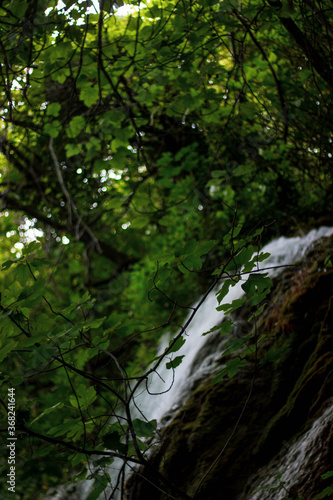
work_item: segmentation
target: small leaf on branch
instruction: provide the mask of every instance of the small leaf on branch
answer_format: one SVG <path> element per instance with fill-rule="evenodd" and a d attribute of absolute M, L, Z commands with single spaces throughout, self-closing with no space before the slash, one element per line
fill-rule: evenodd
<path fill-rule="evenodd" d="M 183 354 L 182 356 L 178 356 L 170 361 L 166 363 L 166 368 L 169 369 L 174 369 L 179 366 L 182 362 L 182 361 L 185 356 Z"/>
<path fill-rule="evenodd" d="M 157 427 L 157 420 L 152 420 L 148 422 L 139 419 L 135 419 L 132 423 L 137 436 L 142 437 L 148 437 L 152 436 L 155 432 Z"/>
<path fill-rule="evenodd" d="M 186 341 L 187 340 L 182 337 L 181 337 L 177 339 L 174 344 L 171 348 L 167 348 L 166 351 L 169 355 L 169 353 L 177 352 L 185 343 Z M 174 340 L 172 340 L 169 345 L 171 345 L 173 341 Z"/>

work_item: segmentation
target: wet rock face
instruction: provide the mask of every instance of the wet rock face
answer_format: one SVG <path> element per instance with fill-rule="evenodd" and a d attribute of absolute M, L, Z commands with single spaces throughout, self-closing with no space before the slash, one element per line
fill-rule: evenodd
<path fill-rule="evenodd" d="M 133 475 L 128 482 L 126 499 L 131 500 L 165 500 L 169 498 L 194 498 L 198 500 L 249 500 L 277 500 L 282 497 L 312 499 L 330 484 L 320 476 L 333 468 L 332 416 L 333 374 L 333 267 L 328 257 L 333 254 L 333 238 L 325 238 L 317 243 L 301 265 L 287 270 L 277 278 L 267 307 L 256 326 L 258 331 L 265 332 L 270 340 L 259 345 L 258 358 L 263 357 L 269 347 L 279 348 L 287 345 L 290 349 L 278 362 L 257 365 L 255 357 L 249 358 L 248 364 L 231 379 L 223 379 L 219 384 L 213 384 L 213 376 L 207 376 L 194 390 L 184 406 L 161 432 L 159 445 L 151 456 L 148 467 L 140 470 L 140 475 Z M 292 454 L 309 445 L 307 464 L 287 480 L 283 467 L 291 469 L 294 460 L 288 462 Z M 313 428 L 318 430 L 312 444 L 309 444 Z M 258 488 L 264 488 L 261 496 L 254 496 Z M 282 476 L 271 484 L 280 472 Z M 165 485 L 161 479 L 161 475 L 166 479 Z M 171 497 L 160 490 L 165 490 Z"/>
<path fill-rule="evenodd" d="M 247 500 L 268 500 L 272 498 L 279 500 L 286 498 L 286 492 L 290 498 L 315 498 L 320 477 L 326 464 L 332 463 L 333 455 L 333 397 L 328 403 L 327 407 L 319 417 L 315 419 L 309 430 L 286 444 L 273 461 L 258 471 L 251 479 L 248 484 L 246 496 Z"/>

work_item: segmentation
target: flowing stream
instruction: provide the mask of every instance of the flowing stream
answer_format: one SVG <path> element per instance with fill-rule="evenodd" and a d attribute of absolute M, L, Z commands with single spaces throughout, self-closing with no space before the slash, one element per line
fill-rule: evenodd
<path fill-rule="evenodd" d="M 142 419 L 143 414 L 148 421 L 154 419 L 163 424 L 170 419 L 186 400 L 196 382 L 216 367 L 215 361 L 220 358 L 223 345 L 228 338 L 220 336 L 219 345 L 211 341 L 212 335 L 203 336 L 201 335 L 222 322 L 223 313 L 216 310 L 217 305 L 216 290 L 213 290 L 200 307 L 184 334 L 185 343 L 175 356 L 184 356 L 182 363 L 175 370 L 167 369 L 165 361 L 160 367 L 157 372 L 151 376 L 148 386 L 148 392 L 142 388 L 135 397 L 135 409 L 133 406 L 133 417 L 138 417 Z M 267 271 L 270 277 L 274 277 L 281 273 L 284 265 L 289 265 L 301 260 L 314 242 L 323 236 L 329 236 L 333 234 L 333 228 L 322 227 L 302 236 L 291 238 L 280 237 L 267 244 L 261 251 L 268 252 L 272 255 L 260 265 L 261 269 L 272 268 Z M 241 297 L 244 293 L 239 282 L 229 291 L 223 302 L 228 303 Z M 293 482 L 297 473 L 292 464 L 296 461 L 291 458 L 290 466 L 285 471 L 286 477 L 284 481 L 288 484 Z M 83 500 L 87 498 L 92 485 L 92 481 L 83 481 L 78 498 Z M 306 453 L 306 445 L 302 442 L 309 440 L 319 425 L 320 422 L 302 438 L 301 449 Z M 169 343 L 170 338 L 166 335 L 160 342 L 158 354 L 162 354 Z M 279 500 L 279 496 L 253 496 L 251 500 L 263 500 L 270 499 Z M 122 466 L 122 462 L 117 460 L 113 463 L 109 472 L 112 476 L 114 471 Z M 296 442 L 294 451 L 289 452 L 295 456 L 298 450 Z M 65 497 L 56 495 L 52 500 L 59 500 Z M 300 461 L 302 456 L 301 452 L 297 455 Z M 118 500 L 117 493 L 112 498 Z M 102 495 L 100 499 L 110 497 Z M 71 500 L 76 497 L 70 496 Z"/>

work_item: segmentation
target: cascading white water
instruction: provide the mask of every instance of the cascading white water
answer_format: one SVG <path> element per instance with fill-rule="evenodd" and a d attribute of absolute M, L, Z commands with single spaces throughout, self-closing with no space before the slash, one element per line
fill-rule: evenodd
<path fill-rule="evenodd" d="M 135 402 L 144 416 L 149 420 L 155 419 L 159 421 L 167 413 L 173 412 L 180 407 L 181 402 L 185 402 L 193 387 L 195 381 L 214 368 L 214 360 L 219 358 L 224 344 L 229 338 L 223 337 L 218 350 L 216 344 L 209 346 L 210 336 L 201 336 L 206 332 L 221 322 L 223 318 L 223 312 L 215 310 L 218 305 L 216 294 L 217 290 L 213 290 L 207 297 L 187 329 L 185 334 L 186 342 L 175 355 L 184 357 L 182 363 L 174 372 L 166 367 L 166 362 L 158 370 L 158 374 L 154 374 L 151 378 L 149 386 L 149 393 L 145 391 L 135 398 Z M 262 248 L 262 252 L 272 254 L 261 265 L 262 269 L 269 268 L 268 273 L 270 277 L 274 277 L 283 271 L 283 266 L 290 265 L 302 259 L 313 243 L 323 236 L 330 236 L 333 232 L 333 228 L 322 227 L 316 230 L 311 230 L 307 235 L 291 238 L 281 237 L 272 241 Z M 228 291 L 223 303 L 230 303 L 234 300 L 240 298 L 244 293 L 240 281 Z M 159 349 L 159 354 L 162 354 L 171 339 L 167 336 L 162 339 Z M 195 361 L 195 369 L 192 368 Z"/>
<path fill-rule="evenodd" d="M 216 294 L 217 290 L 213 290 L 206 298 L 184 334 L 186 342 L 174 356 L 184 356 L 182 363 L 175 371 L 166 368 L 167 359 L 151 377 L 148 386 L 148 392 L 142 386 L 135 396 L 135 406 L 133 406 L 133 418 L 144 416 L 148 421 L 155 419 L 161 422 L 162 418 L 169 419 L 181 406 L 185 402 L 197 380 L 214 369 L 215 365 L 214 361 L 220 356 L 227 338 L 222 337 L 219 345 L 211 342 L 211 335 L 201 336 L 206 332 L 221 322 L 224 314 L 215 310 L 218 305 Z M 302 259 L 313 243 L 322 237 L 333 235 L 333 228 L 322 227 L 303 236 L 291 238 L 279 237 L 268 244 L 260 251 L 271 253 L 270 257 L 260 264 L 260 269 L 267 269 L 269 276 L 274 277 L 281 273 L 284 266 L 293 264 Z M 229 303 L 243 295 L 242 283 L 238 282 L 229 292 L 224 299 L 224 303 Z M 78 497 L 83 500 L 87 497 L 91 489 L 92 481 L 84 481 Z M 171 337 L 165 336 L 160 343 L 158 354 L 162 354 L 169 343 Z M 112 465 L 109 471 L 111 477 L 122 465 L 122 460 L 117 460 Z M 56 496 L 52 500 L 61 500 L 62 496 Z M 115 500 L 119 498 L 116 493 L 113 497 Z M 103 494 L 99 499 L 105 498 Z"/>
<path fill-rule="evenodd" d="M 184 356 L 182 363 L 174 371 L 166 368 L 166 363 L 171 360 L 171 356 L 166 359 L 163 365 L 157 370 L 159 374 L 152 374 L 148 389 L 149 392 L 144 392 L 135 398 L 136 405 L 145 417 L 149 420 L 155 419 L 160 421 L 163 416 L 171 411 L 176 409 L 177 403 L 180 398 L 184 401 L 182 396 L 187 397 L 183 394 L 183 390 L 190 392 L 194 380 L 200 377 L 203 372 L 207 371 L 209 365 L 216 356 L 216 351 L 210 352 L 206 350 L 204 358 L 196 368 L 195 373 L 191 373 L 194 361 L 197 360 L 198 353 L 202 351 L 207 343 L 208 337 L 202 336 L 203 333 L 209 330 L 220 322 L 223 317 L 223 313 L 216 311 L 217 301 L 214 290 L 208 296 L 186 331 L 184 335 L 186 342 L 174 356 Z M 229 301 L 236 299 L 242 294 L 241 284 L 239 281 L 230 291 L 228 298 Z M 169 343 L 170 338 L 167 334 L 162 340 L 160 345 L 158 355 L 162 354 Z"/>
<path fill-rule="evenodd" d="M 327 237 L 333 235 L 333 228 L 324 226 L 312 230 L 305 235 L 291 238 L 281 237 L 273 240 L 264 247 L 262 251 L 270 253 L 271 255 L 264 263 L 264 267 L 275 266 L 282 266 L 294 263 L 301 260 L 309 250 L 313 243 L 323 237 Z M 274 277 L 281 273 L 280 267 L 269 271 L 269 276 Z"/>
<path fill-rule="evenodd" d="M 330 406 L 323 412 L 321 416 L 314 421 L 310 429 L 297 439 L 294 443 L 287 446 L 283 453 L 283 457 L 275 460 L 267 467 L 263 470 L 258 472 L 259 478 L 261 474 L 265 478 L 258 481 L 253 484 L 251 491 L 247 496 L 247 500 L 281 500 L 289 496 L 288 492 L 292 486 L 296 485 L 302 472 L 311 471 L 315 463 L 319 461 L 322 450 L 323 437 L 332 426 L 333 412 L 333 406 L 331 401 Z"/>

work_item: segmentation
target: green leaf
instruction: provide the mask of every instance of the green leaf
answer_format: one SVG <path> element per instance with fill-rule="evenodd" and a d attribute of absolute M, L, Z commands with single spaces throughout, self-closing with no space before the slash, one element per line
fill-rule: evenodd
<path fill-rule="evenodd" d="M 260 359 L 260 364 L 263 365 L 269 362 L 271 363 L 275 362 L 279 360 L 287 353 L 291 350 L 288 346 L 280 346 L 282 347 L 276 349 L 273 347 L 270 348 L 264 357 Z"/>
<path fill-rule="evenodd" d="M 188 270 L 192 271 L 199 270 L 202 268 L 202 262 L 200 257 L 196 255 L 191 255 L 187 257 L 186 257 L 184 261 L 178 266 L 179 270 L 184 273 Z"/>
<path fill-rule="evenodd" d="M 56 102 L 55 102 L 53 103 L 52 103 L 47 106 L 46 115 L 48 116 L 52 116 L 56 117 L 58 116 L 61 109 L 61 104 Z"/>
<path fill-rule="evenodd" d="M 31 422 L 31 425 L 37 421 L 45 415 L 47 415 L 58 409 L 60 409 L 64 407 L 64 404 L 61 402 L 59 402 L 49 408 L 47 408 Z"/>
<path fill-rule="evenodd" d="M 67 158 L 70 158 L 77 155 L 81 153 L 83 148 L 82 149 L 82 144 L 77 144 L 69 143 L 65 145 L 66 155 Z"/>
<path fill-rule="evenodd" d="M 16 387 L 22 384 L 24 381 L 23 377 L 19 376 L 15 376 L 17 377 L 14 377 L 11 381 L 12 386 L 15 387 Z"/>
<path fill-rule="evenodd" d="M 333 258 L 332 260 L 333 255 L 328 255 L 325 259 L 324 263 L 324 267 L 327 268 L 332 268 L 333 266 L 332 262 Z"/>
<path fill-rule="evenodd" d="M 228 279 L 224 281 L 224 282 L 221 289 L 217 292 L 217 299 L 220 304 L 222 301 L 228 293 L 229 291 L 230 286 L 234 286 L 236 283 L 235 281 L 231 279 Z"/>
<path fill-rule="evenodd" d="M 41 278 L 36 280 L 34 284 L 30 287 L 28 286 L 23 288 L 20 293 L 18 300 L 22 301 L 21 303 L 21 307 L 31 308 L 35 306 L 39 303 L 41 298 L 45 291 L 45 283 L 46 283 L 44 279 Z"/>
<path fill-rule="evenodd" d="M 97 396 L 96 392 L 93 386 L 90 386 L 88 389 L 85 385 L 80 385 L 76 390 L 76 396 L 72 394 L 69 398 L 69 400 L 72 406 L 76 408 L 81 407 L 82 409 L 87 407 L 94 402 Z"/>
<path fill-rule="evenodd" d="M 176 258 L 184 257 L 188 255 L 194 254 L 197 247 L 197 243 L 195 241 L 191 240 L 189 240 L 183 247 L 176 250 L 175 249 L 175 254 L 174 254 Z"/>
<path fill-rule="evenodd" d="M 44 125 L 43 130 L 44 132 L 53 138 L 59 137 L 58 136 L 62 128 L 62 126 L 59 120 L 54 120 L 53 122 L 47 123 Z"/>
<path fill-rule="evenodd" d="M 23 247 L 22 254 L 25 255 L 23 256 L 28 255 L 40 249 L 41 248 L 41 244 L 38 240 L 30 242 L 27 246 Z"/>
<path fill-rule="evenodd" d="M 171 348 L 167 348 L 166 350 L 168 354 L 175 352 L 176 352 L 184 345 L 186 341 L 187 340 L 182 337 L 179 337 Z M 174 340 L 171 340 L 169 345 L 171 345 L 173 341 Z"/>
<path fill-rule="evenodd" d="M 255 259 L 257 260 L 255 261 L 262 262 L 269 257 L 270 257 L 271 254 L 267 252 L 265 253 L 262 253 L 262 252 L 258 254 Z"/>
<path fill-rule="evenodd" d="M 83 116 L 75 116 L 70 122 L 66 131 L 67 136 L 70 138 L 74 138 L 78 136 L 84 128 L 85 126 L 85 120 Z"/>
<path fill-rule="evenodd" d="M 322 480 L 323 479 L 326 479 L 330 477 L 333 477 L 333 471 L 330 471 L 326 472 L 327 473 L 321 475 Z"/>
<path fill-rule="evenodd" d="M 103 11 L 110 14 L 114 9 L 123 5 L 123 1 L 121 0 L 106 0 L 102 3 L 100 5 L 103 5 Z"/>
<path fill-rule="evenodd" d="M 221 327 L 220 325 L 215 325 L 217 326 L 212 327 L 210 330 L 203 333 L 202 336 L 205 336 L 216 331 L 219 331 Z"/>
<path fill-rule="evenodd" d="M 254 306 L 260 304 L 264 299 L 270 292 L 270 289 L 268 289 L 263 292 L 255 295 L 249 299 L 248 304 L 250 306 Z"/>
<path fill-rule="evenodd" d="M 121 437 L 122 437 L 118 432 L 114 431 L 107 434 L 107 435 L 103 437 L 103 443 L 104 445 L 107 449 L 117 451 L 121 453 L 126 453 L 126 449 L 127 449 L 126 445 L 123 443 L 121 443 Z"/>
<path fill-rule="evenodd" d="M 233 352 L 237 351 L 243 347 L 249 340 L 250 336 L 248 335 L 243 336 L 245 337 L 238 338 L 232 337 L 224 346 L 228 348 L 223 352 L 223 356 L 226 356 L 233 353 Z"/>
<path fill-rule="evenodd" d="M 266 308 L 267 304 L 268 303 L 263 303 L 262 305 L 253 312 L 249 318 L 249 322 L 253 321 L 253 319 L 260 316 L 265 308 Z"/>
<path fill-rule="evenodd" d="M 13 273 L 21 285 L 21 286 L 25 286 L 27 282 L 31 277 L 31 275 L 28 266 L 23 264 L 19 264 Z"/>
<path fill-rule="evenodd" d="M 87 500 L 97 500 L 98 498 L 103 492 L 111 481 L 109 474 L 105 473 L 102 476 L 98 475 L 97 478 L 94 483 L 93 489 L 89 494 L 86 499 Z"/>
<path fill-rule="evenodd" d="M 172 274 L 172 270 L 166 265 L 163 267 L 159 267 L 157 275 L 155 271 L 153 276 L 154 278 L 154 283 L 159 283 L 160 286 L 164 285 L 169 279 L 170 278 Z"/>
<path fill-rule="evenodd" d="M 80 100 L 89 108 L 99 100 L 99 90 L 98 86 L 94 86 L 96 87 L 91 87 L 82 89 L 80 95 Z"/>
<path fill-rule="evenodd" d="M 4 319 L 5 318 L 8 316 L 9 316 L 13 313 L 13 309 L 6 309 L 2 310 L 0 314 L 0 318 Z"/>
<path fill-rule="evenodd" d="M 62 84 L 67 80 L 67 78 L 70 74 L 70 70 L 66 68 L 66 69 L 57 72 L 53 75 L 53 79 L 59 83 Z"/>
<path fill-rule="evenodd" d="M 166 363 L 166 368 L 169 369 L 174 369 L 178 367 L 182 362 L 182 361 L 185 356 L 183 354 L 182 356 L 178 356 L 173 359 L 169 362 Z"/>
<path fill-rule="evenodd" d="M 9 6 L 11 12 L 17 17 L 21 19 L 23 17 L 27 10 L 29 5 L 28 6 L 28 2 L 21 1 L 17 1 L 11 2 L 10 8 Z"/>
<path fill-rule="evenodd" d="M 96 329 L 100 327 L 102 325 L 106 318 L 104 317 L 102 318 L 95 318 L 89 321 L 86 321 L 84 326 L 86 327 L 84 328 Z M 94 342 L 95 343 L 97 343 L 97 339 L 95 337 Z"/>
<path fill-rule="evenodd" d="M 15 341 L 11 341 L 6 344 L 7 345 L 2 345 L 0 349 L 0 362 L 1 362 L 6 358 L 9 353 L 15 349 L 18 344 L 19 343 Z"/>
<path fill-rule="evenodd" d="M 314 500 L 320 500 L 324 498 L 331 497 L 332 499 L 333 493 L 333 487 L 329 486 L 330 487 L 327 487 L 320 493 L 314 497 Z"/>
<path fill-rule="evenodd" d="M 152 420 L 148 422 L 139 419 L 135 419 L 132 423 L 133 426 L 137 436 L 146 438 L 154 435 L 155 432 L 157 427 L 157 420 Z"/>
<path fill-rule="evenodd" d="M 216 308 L 217 311 L 224 311 L 224 312 L 226 315 L 231 313 L 238 309 L 239 308 L 245 303 L 246 299 L 246 297 L 241 297 L 243 298 L 233 300 L 231 304 L 224 304 Z"/>
<path fill-rule="evenodd" d="M 63 0 L 63 2 L 65 5 L 68 10 L 71 6 L 76 4 L 77 3 L 76 0 Z"/>
<path fill-rule="evenodd" d="M 200 256 L 204 255 L 210 252 L 215 245 L 217 244 L 216 240 L 207 240 L 198 243 L 197 252 Z"/>
<path fill-rule="evenodd" d="M 226 335 L 230 334 L 232 330 L 233 322 L 231 319 L 225 319 L 222 323 L 220 328 L 220 332 L 222 335 Z"/>
<path fill-rule="evenodd" d="M 224 177 L 226 176 L 226 172 L 222 170 L 215 170 L 211 172 L 211 176 L 213 179 L 217 179 L 218 178 Z"/>
<path fill-rule="evenodd" d="M 129 227 L 136 229 L 141 229 L 149 224 L 150 220 L 149 217 L 145 216 L 140 216 L 131 221 L 131 226 Z"/>
<path fill-rule="evenodd" d="M 216 376 L 213 382 L 214 384 L 217 383 L 222 380 L 223 376 L 224 377 L 227 373 L 229 378 L 230 378 L 234 377 L 240 368 L 246 365 L 246 360 L 236 357 L 226 363 L 226 367 Z"/>
<path fill-rule="evenodd" d="M 243 247 L 238 254 L 234 256 L 232 260 L 226 267 L 225 271 L 228 272 L 234 270 L 239 270 L 250 261 L 253 254 L 254 250 L 253 246 L 250 245 L 249 247 Z"/>
<path fill-rule="evenodd" d="M 244 225 L 240 224 L 238 225 L 232 229 L 230 233 L 231 233 L 232 238 L 237 238 L 237 237 L 239 234 L 243 227 L 243 226 Z"/>
<path fill-rule="evenodd" d="M 51 407 L 44 410 L 44 414 L 48 414 L 56 410 L 57 409 L 59 409 L 65 406 L 64 405 L 62 402 L 59 402 L 57 403 Z"/>
<path fill-rule="evenodd" d="M 14 260 L 8 260 L 2 263 L 2 270 L 5 271 L 3 270 L 8 270 L 15 262 Z"/>
<path fill-rule="evenodd" d="M 259 294 L 266 290 L 271 288 L 273 284 L 271 278 L 267 277 L 267 273 L 263 274 L 259 273 L 250 274 L 246 282 L 247 283 L 242 284 L 242 288 L 247 294 L 251 296 L 257 293 Z"/>
<path fill-rule="evenodd" d="M 184 247 L 175 251 L 175 257 L 180 259 L 182 262 L 178 265 L 178 269 L 183 273 L 186 273 L 188 270 L 193 271 L 199 271 L 202 267 L 202 263 L 201 256 L 207 254 L 216 244 L 216 240 L 210 240 L 199 242 L 193 240 L 189 240 L 184 246 Z"/>

